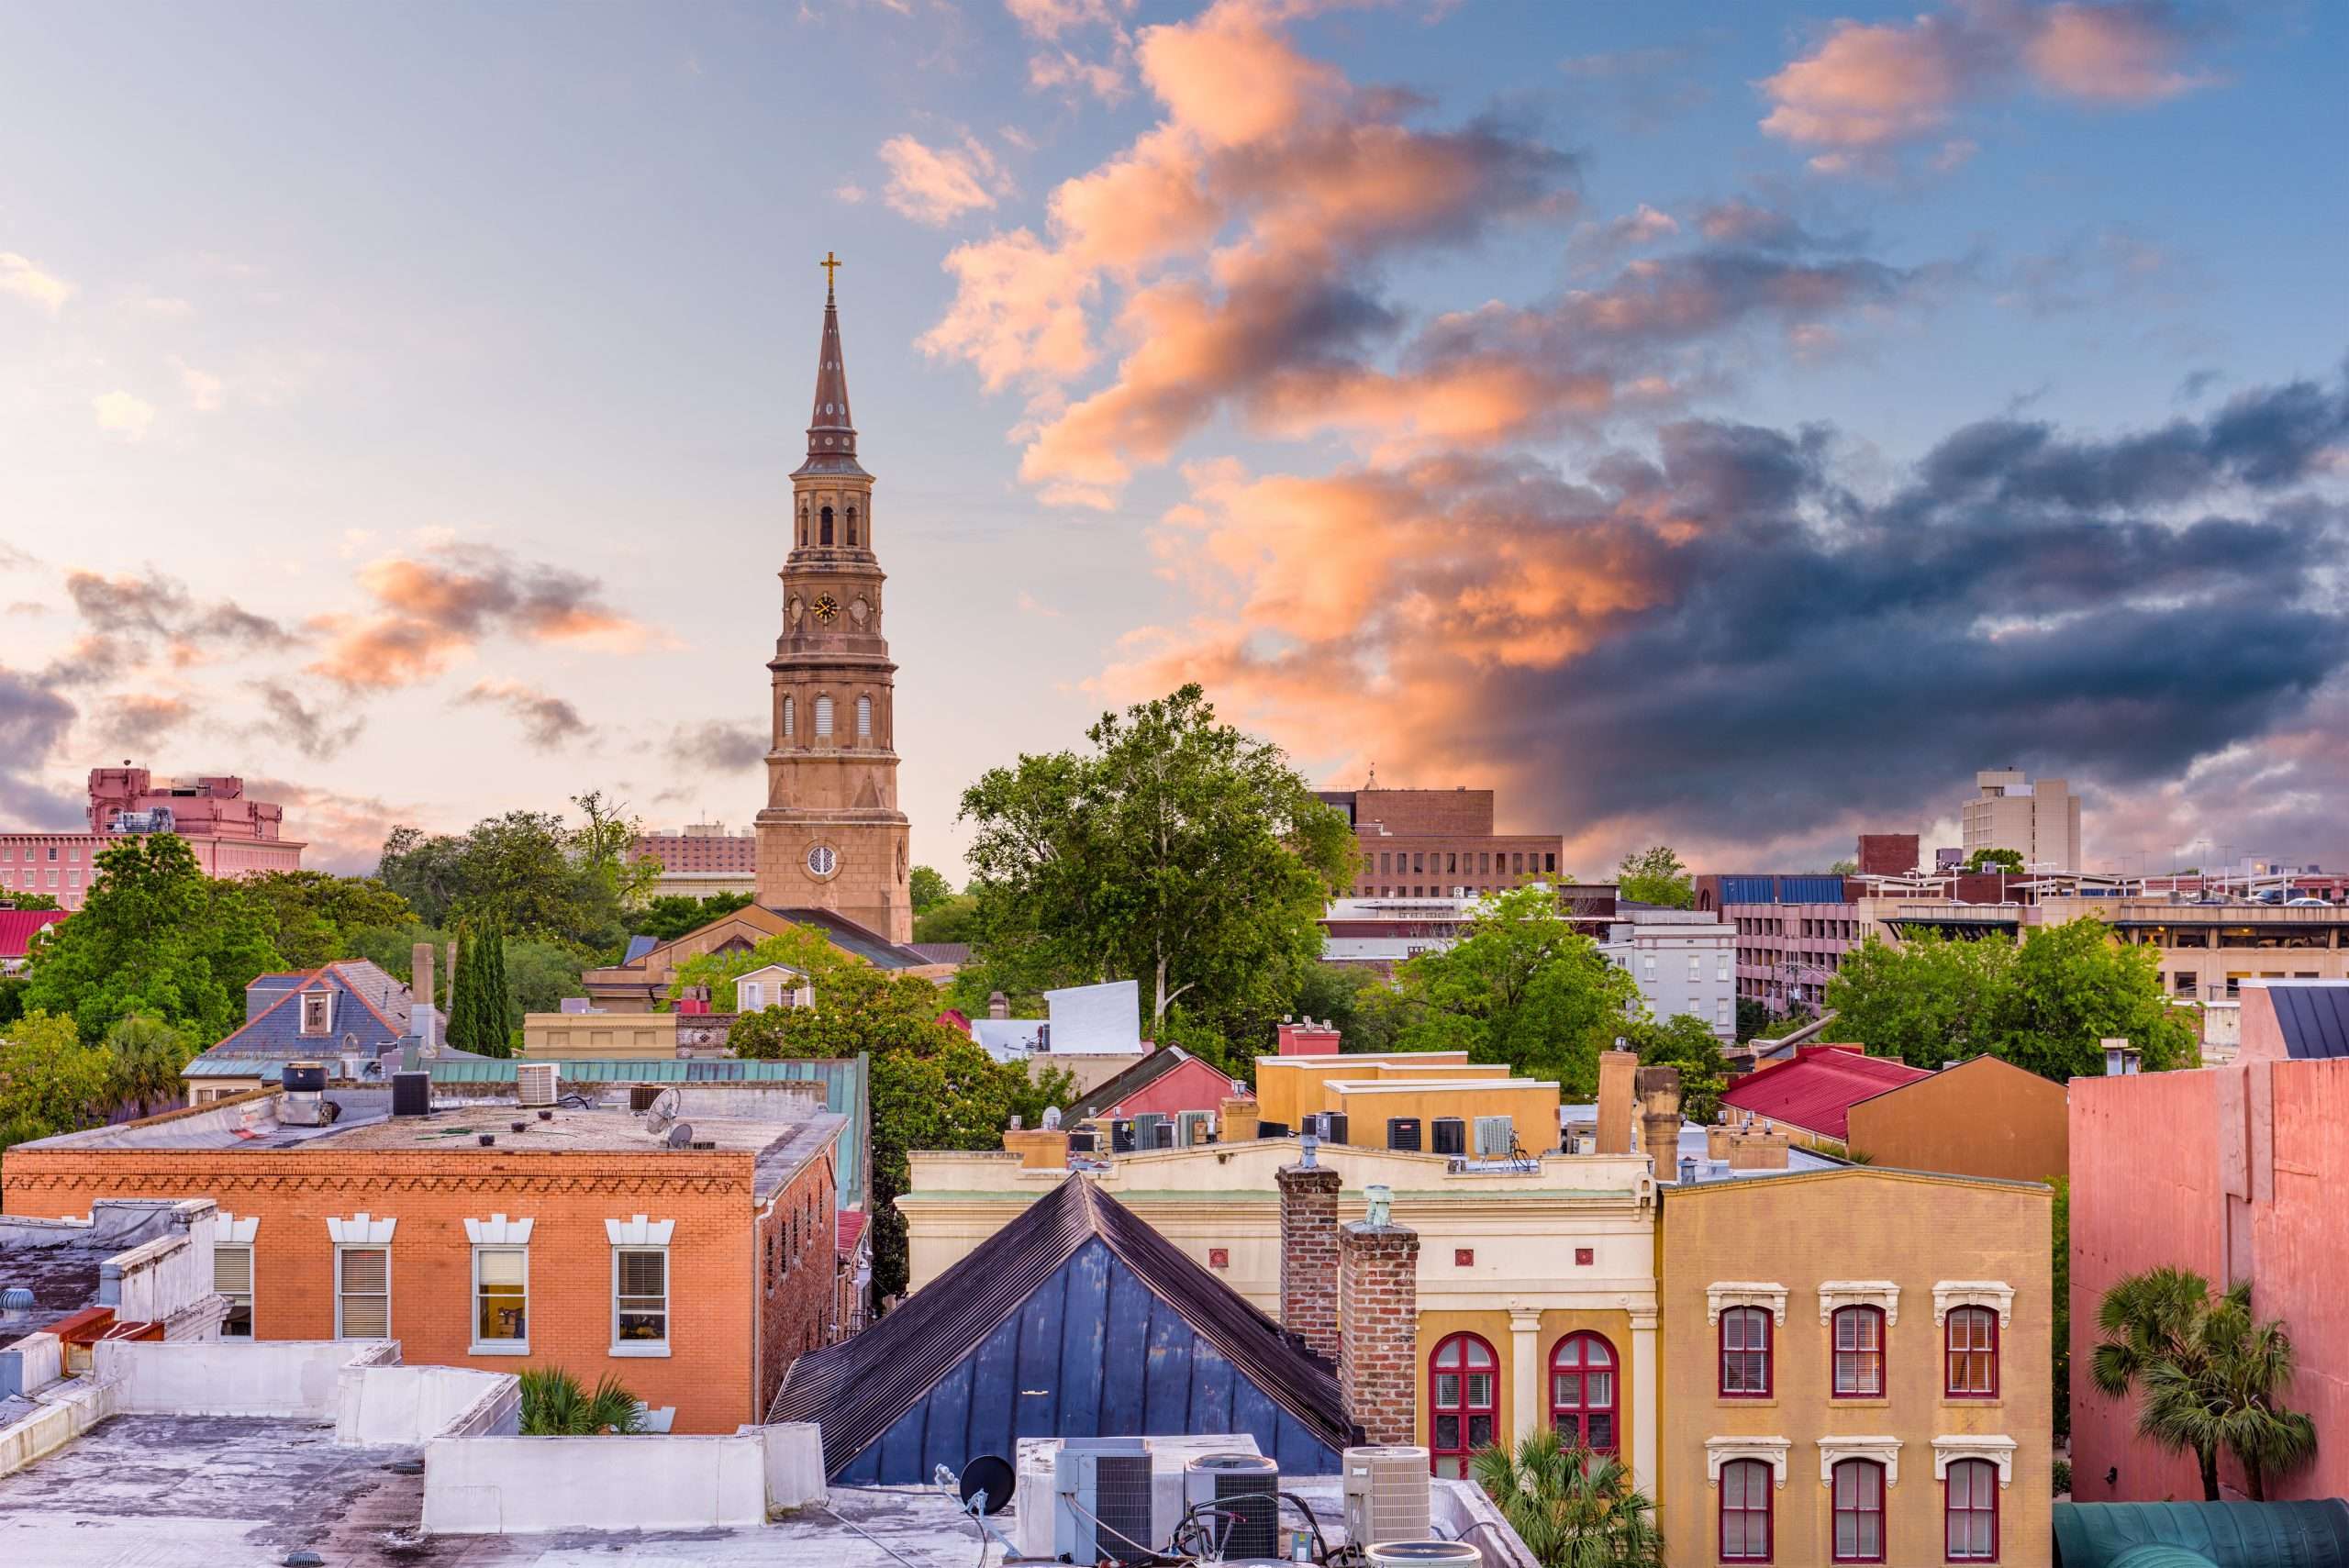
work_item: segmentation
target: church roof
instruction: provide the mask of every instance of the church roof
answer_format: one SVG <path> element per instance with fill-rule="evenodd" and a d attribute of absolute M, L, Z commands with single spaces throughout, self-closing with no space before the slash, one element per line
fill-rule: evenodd
<path fill-rule="evenodd" d="M 828 284 L 810 425 L 807 430 L 807 461 L 798 473 L 829 473 L 863 476 L 864 473 L 855 460 L 855 439 L 835 297 L 828 269 L 839 263 L 827 256 Z"/>

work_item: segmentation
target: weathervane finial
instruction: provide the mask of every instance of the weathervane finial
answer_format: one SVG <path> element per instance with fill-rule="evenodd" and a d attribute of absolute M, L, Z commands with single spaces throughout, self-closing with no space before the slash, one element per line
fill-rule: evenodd
<path fill-rule="evenodd" d="M 827 284 L 828 299 L 832 295 L 836 271 L 838 267 L 844 264 L 837 259 L 836 254 L 828 250 L 827 257 L 818 264 L 827 272 Z"/>

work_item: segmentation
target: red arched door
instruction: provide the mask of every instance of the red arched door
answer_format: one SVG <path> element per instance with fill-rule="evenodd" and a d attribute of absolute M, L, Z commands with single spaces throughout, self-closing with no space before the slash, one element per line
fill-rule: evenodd
<path fill-rule="evenodd" d="M 1468 1455 L 1496 1440 L 1497 1364 L 1492 1347 L 1477 1335 L 1463 1333 L 1446 1337 L 1437 1347 L 1431 1360 L 1429 1398 L 1431 1469 L 1436 1475 L 1453 1478 L 1466 1477 Z"/>
<path fill-rule="evenodd" d="M 1598 1333 L 1577 1332 L 1561 1339 L 1554 1348 L 1551 1361 L 1551 1406 L 1553 1427 L 1565 1445 L 1585 1447 L 1601 1455 L 1617 1452 L 1620 1440 L 1620 1391 L 1618 1357 L 1611 1344 Z"/>

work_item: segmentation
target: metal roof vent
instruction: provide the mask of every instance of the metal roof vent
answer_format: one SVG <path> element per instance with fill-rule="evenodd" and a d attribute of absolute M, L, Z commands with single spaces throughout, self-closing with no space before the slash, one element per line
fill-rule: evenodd
<path fill-rule="evenodd" d="M 27 1286 L 12 1285 L 0 1290 L 0 1317 L 13 1318 L 31 1313 L 36 1304 L 34 1293 Z"/>

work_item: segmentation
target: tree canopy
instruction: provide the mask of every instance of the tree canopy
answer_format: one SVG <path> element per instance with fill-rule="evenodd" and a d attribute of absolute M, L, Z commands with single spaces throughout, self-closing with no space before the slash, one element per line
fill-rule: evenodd
<path fill-rule="evenodd" d="M 954 895 L 955 890 L 942 873 L 929 865 L 915 865 L 907 875 L 911 910 L 918 918 Z"/>
<path fill-rule="evenodd" d="M 2191 1066 L 2199 1060 L 2193 1029 L 2171 1008 L 2160 987 L 2158 950 L 2115 941 L 2101 918 L 2091 917 L 2029 929 L 2020 946 L 1997 938 L 1953 939 L 1920 931 L 1896 949 L 1871 939 L 1829 983 L 1826 1005 L 1839 1013 L 1838 1031 L 1865 1042 L 1870 1051 L 1928 1068 L 1992 1053 L 2056 1082 L 2102 1073 L 2101 1040 L 2125 1037 L 2136 1047 L 2148 1072 Z"/>
<path fill-rule="evenodd" d="M 1638 1019 L 1627 1029 L 1625 1037 L 1644 1066 L 1671 1066 L 1680 1070 L 1683 1116 L 1693 1121 L 1709 1124 L 1713 1118 L 1726 1084 L 1726 1071 L 1720 1040 L 1702 1019 L 1684 1012 L 1660 1021 L 1650 1018 Z"/>
<path fill-rule="evenodd" d="M 517 810 L 482 820 L 462 835 L 429 835 L 409 825 L 395 828 L 384 842 L 378 874 L 384 885 L 404 897 L 425 924 L 438 928 L 463 919 L 489 919 L 513 934 L 552 938 L 616 957 L 630 933 L 633 912 L 660 870 L 655 862 L 629 858 L 640 824 L 594 792 L 573 798 L 583 820 L 574 828 L 559 813 Z"/>
<path fill-rule="evenodd" d="M 2020 851 L 2009 849 L 1986 848 L 1976 849 L 1967 858 L 1965 868 L 1971 873 L 2003 868 L 2019 872 L 2025 869 L 2024 858 Z"/>
<path fill-rule="evenodd" d="M 1404 1022 L 1395 1043 L 1399 1050 L 1465 1049 L 1473 1062 L 1506 1062 L 1519 1074 L 1557 1081 L 1569 1097 L 1597 1092 L 1597 1053 L 1623 1033 L 1641 1003 L 1635 982 L 1559 914 L 1554 892 L 1530 884 L 1486 900 L 1453 947 L 1415 956 L 1401 966 L 1397 978 Z"/>
<path fill-rule="evenodd" d="M 976 829 L 966 861 L 974 871 L 976 971 L 970 984 L 1024 994 L 1060 984 L 1135 979 L 1153 1027 L 1176 1002 L 1232 1035 L 1264 1029 L 1285 1008 L 1321 949 L 1320 917 L 1328 900 L 1351 884 L 1357 851 L 1343 816 L 1319 800 L 1278 749 L 1219 722 L 1198 685 L 1102 717 L 1087 730 L 1091 751 L 1022 756 L 1015 767 L 991 769 L 963 793 L 960 816 Z"/>
<path fill-rule="evenodd" d="M 54 1017 L 36 1009 L 9 1026 L 0 1055 L 0 1147 L 76 1129 L 102 1111 L 114 1099 L 116 1082 L 113 1056 L 104 1045 L 86 1042 L 72 1017 Z"/>
<path fill-rule="evenodd" d="M 649 935 L 664 943 L 690 933 L 718 918 L 755 903 L 754 895 L 726 893 L 696 898 L 688 895 L 666 895 L 655 897 L 628 920 L 633 935 Z"/>
<path fill-rule="evenodd" d="M 821 987 L 844 972 L 872 970 L 836 947 L 814 928 L 795 926 L 746 950 L 698 954 L 685 960 L 673 973 L 664 1005 L 672 1007 L 689 987 L 709 986 L 712 1009 L 721 1012 L 731 1011 L 735 1004 L 734 982 L 742 975 L 777 963 L 807 975 L 811 984 Z M 938 1011 L 936 988 L 930 987 L 932 1018 Z"/>
<path fill-rule="evenodd" d="M 244 879 L 242 885 L 268 907 L 273 919 L 276 947 L 289 969 L 309 970 L 339 959 L 356 956 L 349 945 L 359 931 L 379 928 L 403 928 L 416 921 L 416 912 L 406 900 L 376 878 L 339 876 L 314 870 L 268 872 Z"/>
<path fill-rule="evenodd" d="M 244 1023 L 244 988 L 257 974 L 288 966 L 274 944 L 275 919 L 270 903 L 241 883 L 206 877 L 186 843 L 174 834 L 120 839 L 97 853 L 97 876 L 79 913 L 35 938 L 22 999 L 25 1008 L 73 1018 L 86 1041 L 99 1041 L 117 1019 L 135 1012 L 161 1022 L 206 1047 Z"/>
<path fill-rule="evenodd" d="M 1618 896 L 1628 900 L 1678 908 L 1689 908 L 1694 903 L 1693 880 L 1675 851 L 1668 845 L 1658 845 L 1625 855 L 1619 865 Z"/>

